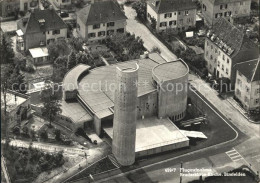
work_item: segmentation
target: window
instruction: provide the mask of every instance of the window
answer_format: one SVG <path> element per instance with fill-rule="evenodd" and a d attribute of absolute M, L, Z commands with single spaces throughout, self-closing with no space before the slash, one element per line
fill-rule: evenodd
<path fill-rule="evenodd" d="M 229 63 L 229 59 L 227 57 L 227 63 Z"/>
<path fill-rule="evenodd" d="M 256 95 L 260 93 L 260 89 L 258 88 L 257 88 L 255 93 Z"/>
<path fill-rule="evenodd" d="M 220 5 L 220 9 L 223 9 L 223 5 Z"/>
<path fill-rule="evenodd" d="M 241 96 L 241 93 L 239 89 L 236 90 L 236 95 L 239 96 Z"/>
<path fill-rule="evenodd" d="M 60 34 L 60 30 L 53 30 L 52 34 L 54 35 L 59 34 Z"/>
<path fill-rule="evenodd" d="M 181 15 L 181 12 L 179 10 L 178 15 Z"/>
<path fill-rule="evenodd" d="M 224 65 L 222 63 L 222 69 L 224 72 Z"/>
<path fill-rule="evenodd" d="M 108 24 L 107 22 L 107 27 L 111 27 L 115 25 L 115 22 L 109 22 Z"/>
<path fill-rule="evenodd" d="M 78 23 L 77 26 L 78 30 L 80 30 L 80 25 Z"/>
<path fill-rule="evenodd" d="M 249 87 L 245 86 L 246 91 L 248 94 L 250 90 Z"/>
<path fill-rule="evenodd" d="M 93 38 L 97 36 L 96 35 L 95 33 L 89 33 L 88 36 L 89 38 Z"/>
<path fill-rule="evenodd" d="M 93 29 L 99 29 L 100 28 L 100 24 L 94 24 L 93 27 Z"/>
<path fill-rule="evenodd" d="M 222 59 L 225 60 L 225 56 L 224 53 Z"/>
<path fill-rule="evenodd" d="M 107 33 L 107 35 L 110 35 L 114 33 L 114 30 L 108 30 Z"/>
<path fill-rule="evenodd" d="M 191 18 L 187 18 L 187 23 L 190 23 L 191 22 Z"/>
<path fill-rule="evenodd" d="M 226 68 L 226 69 L 226 73 L 228 76 L 229 72 L 228 68 Z"/>
<path fill-rule="evenodd" d="M 100 31 L 102 32 L 98 32 L 98 37 L 102 37 L 105 36 L 105 31 Z"/>
<path fill-rule="evenodd" d="M 255 99 L 255 104 L 259 104 L 259 99 Z"/>
<path fill-rule="evenodd" d="M 226 4 L 225 7 L 226 10 L 228 8 L 228 4 Z"/>
<path fill-rule="evenodd" d="M 167 18 L 170 17 L 168 18 L 172 17 L 172 13 L 167 13 L 163 16 L 166 18 Z"/>
<path fill-rule="evenodd" d="M 226 17 L 227 16 L 227 12 L 224 12 L 224 16 Z"/>
<path fill-rule="evenodd" d="M 217 47 L 215 50 L 215 53 L 217 53 Z"/>
<path fill-rule="evenodd" d="M 215 16 L 215 18 L 218 18 L 218 13 L 216 13 Z"/>
<path fill-rule="evenodd" d="M 167 26 L 167 22 L 161 22 L 160 25 L 160 27 L 164 27 Z"/>
<path fill-rule="evenodd" d="M 176 21 L 170 21 L 169 23 L 170 27 L 172 25 L 176 25 Z"/>
<path fill-rule="evenodd" d="M 243 4 L 243 2 L 240 2 L 241 7 Z"/>
<path fill-rule="evenodd" d="M 185 15 L 188 15 L 189 13 L 189 11 L 185 11 Z"/>
<path fill-rule="evenodd" d="M 178 13 L 174 12 L 174 16 L 175 15 Z"/>
<path fill-rule="evenodd" d="M 211 45 L 211 51 L 213 49 L 213 45 Z"/>
<path fill-rule="evenodd" d="M 218 61 L 218 68 L 220 65 L 220 61 Z"/>

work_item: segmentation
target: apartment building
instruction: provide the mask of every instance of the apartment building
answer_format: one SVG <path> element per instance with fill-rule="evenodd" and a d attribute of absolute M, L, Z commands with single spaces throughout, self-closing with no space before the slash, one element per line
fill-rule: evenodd
<path fill-rule="evenodd" d="M 191 0 L 170 0 L 172 1 L 164 0 L 152 0 L 147 2 L 147 18 L 150 23 L 152 23 L 153 18 L 156 22 L 156 30 L 159 31 L 164 31 L 168 28 L 172 28 L 176 29 L 180 31 L 187 30 L 188 28 L 195 27 L 196 25 L 196 11 L 197 7 L 195 3 Z"/>
<path fill-rule="evenodd" d="M 85 39 L 90 42 L 99 40 L 103 39 L 112 34 L 116 32 L 124 33 L 125 31 L 126 23 L 126 19 L 127 19 L 124 13 L 121 9 L 118 3 L 112 0 L 108 0 L 106 1 L 94 1 L 92 2 L 84 8 L 80 10 L 77 14 L 77 31 L 79 35 Z"/>
<path fill-rule="evenodd" d="M 234 67 L 236 64 L 259 58 L 258 46 L 247 37 L 244 32 L 233 25 L 227 20 L 223 18 L 219 18 L 217 22 L 214 24 L 212 29 L 208 30 L 205 40 L 205 48 L 204 57 L 206 61 L 209 73 L 219 78 L 223 77 L 231 79 L 230 80 L 233 87 L 235 83 L 236 71 L 236 67 Z"/>
<path fill-rule="evenodd" d="M 250 12 L 251 0 L 202 0 L 202 13 L 204 17 L 206 23 L 210 25 L 211 26 L 215 23 L 216 23 L 218 18 L 222 17 L 230 21 L 232 20 L 230 19 L 236 18 L 245 17 L 250 15 Z"/>
<path fill-rule="evenodd" d="M 34 9 L 31 13 L 20 20 L 19 20 L 17 24 L 19 35 L 17 32 L 17 46 L 19 50 L 24 51 L 22 50 L 27 50 L 31 48 L 43 47 L 50 43 L 50 42 L 58 39 L 62 39 L 67 38 L 67 26 L 64 22 L 55 11 L 56 10 L 50 9 L 42 10 L 38 10 Z"/>
<path fill-rule="evenodd" d="M 237 67 L 236 76 L 235 95 L 237 99 L 241 102 L 245 110 L 250 111 L 260 111 L 260 63 L 259 65 L 260 60 L 259 59 L 255 59 L 246 62 L 240 63 L 235 66 Z"/>

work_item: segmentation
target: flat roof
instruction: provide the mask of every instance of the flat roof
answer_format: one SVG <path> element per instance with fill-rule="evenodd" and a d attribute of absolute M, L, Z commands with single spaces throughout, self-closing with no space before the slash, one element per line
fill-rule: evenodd
<path fill-rule="evenodd" d="M 189 70 L 187 65 L 181 60 L 178 60 L 174 61 L 161 64 L 157 66 L 153 69 L 153 74 L 158 77 L 158 79 L 162 80 L 163 81 L 180 78 L 181 77 L 187 74 Z"/>
<path fill-rule="evenodd" d="M 29 49 L 29 51 L 33 58 L 36 58 L 45 57 L 49 56 L 47 47 L 38 47 L 40 48 L 35 48 Z"/>
<path fill-rule="evenodd" d="M 155 148 L 168 145 L 186 141 L 190 141 L 189 140 L 168 118 L 164 119 L 159 119 L 156 117 L 151 117 L 149 118 L 137 120 L 136 133 L 136 147 L 135 151 L 138 152 Z M 112 140 L 113 136 L 113 128 L 111 127 L 108 127 L 104 128 L 105 132 L 109 135 Z"/>
<path fill-rule="evenodd" d="M 79 77 L 83 72 L 87 71 L 90 67 L 89 65 L 83 64 L 79 64 L 73 68 L 69 71 L 68 71 L 63 80 L 63 87 L 65 91 L 72 91 L 76 89 L 78 89 L 78 81 Z"/>
<path fill-rule="evenodd" d="M 22 97 L 22 94 L 18 94 L 16 95 L 13 93 L 8 93 L 10 92 L 6 93 L 7 110 L 9 112 L 13 110 L 18 106 L 25 102 L 29 97 Z M 1 108 L 5 107 L 4 106 L 4 96 L 2 92 L 1 93 Z"/>
<path fill-rule="evenodd" d="M 80 123 L 85 122 L 92 121 L 92 116 L 77 102 L 70 102 L 70 103 L 63 100 L 61 102 L 62 113 L 61 115 L 68 117 L 72 119 L 74 123 Z"/>
<path fill-rule="evenodd" d="M 139 84 L 138 89 L 138 97 L 148 93 L 152 92 L 156 90 L 155 86 L 153 84 L 152 73 L 152 69 L 156 66 L 164 61 L 165 64 L 167 62 L 161 58 L 157 53 L 149 54 L 149 58 L 143 59 L 139 59 L 130 61 L 122 62 L 116 64 L 105 66 L 90 70 L 88 74 L 79 82 L 79 86 L 78 90 L 79 94 L 87 105 L 89 106 L 90 110 L 98 116 L 99 115 L 105 117 L 114 114 L 108 109 L 114 107 L 114 95 L 116 80 L 116 67 L 123 68 L 130 68 L 137 63 L 139 65 L 138 76 L 138 80 Z M 158 58 L 158 63 L 157 60 L 151 59 L 151 55 L 153 56 L 152 58 Z"/>

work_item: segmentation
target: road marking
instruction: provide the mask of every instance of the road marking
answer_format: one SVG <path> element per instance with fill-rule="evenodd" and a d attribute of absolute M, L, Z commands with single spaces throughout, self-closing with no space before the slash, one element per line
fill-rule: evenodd
<path fill-rule="evenodd" d="M 234 147 L 232 150 L 226 152 L 227 156 L 233 161 L 235 162 L 241 160 L 243 160 L 244 159 Z"/>

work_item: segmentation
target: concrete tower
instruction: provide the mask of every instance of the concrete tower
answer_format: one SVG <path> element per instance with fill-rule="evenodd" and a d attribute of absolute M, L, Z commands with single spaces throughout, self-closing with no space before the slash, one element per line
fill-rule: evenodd
<path fill-rule="evenodd" d="M 138 78 L 138 71 L 139 67 L 137 63 L 135 68 L 131 68 L 121 69 L 117 67 L 116 75 L 117 85 L 115 93 L 114 110 L 113 133 L 112 151 L 115 157 L 119 163 L 123 166 L 127 166 L 132 165 L 135 161 L 135 152 L 136 130 L 137 106 L 137 94 L 138 84 L 137 86 Z"/>

